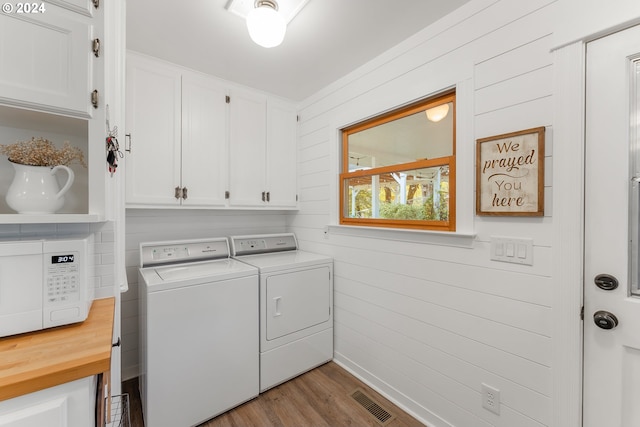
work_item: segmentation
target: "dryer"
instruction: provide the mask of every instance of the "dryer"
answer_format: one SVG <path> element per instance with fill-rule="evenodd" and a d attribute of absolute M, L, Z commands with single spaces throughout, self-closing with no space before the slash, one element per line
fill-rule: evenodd
<path fill-rule="evenodd" d="M 140 245 L 139 293 L 140 347 L 141 376 L 139 385 L 145 425 L 151 427 L 195 426 L 259 394 L 258 269 L 231 258 L 227 238 L 202 239 L 144 243 Z"/>
<path fill-rule="evenodd" d="M 232 257 L 259 269 L 260 319 L 260 392 L 264 391 L 331 360 L 333 356 L 333 258 L 299 250 L 295 235 L 290 233 L 230 237 Z"/>

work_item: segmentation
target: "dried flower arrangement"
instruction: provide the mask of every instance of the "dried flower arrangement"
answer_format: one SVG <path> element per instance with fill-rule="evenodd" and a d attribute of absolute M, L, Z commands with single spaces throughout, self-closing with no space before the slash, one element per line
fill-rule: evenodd
<path fill-rule="evenodd" d="M 7 155 L 11 162 L 27 165 L 36 166 L 51 166 L 64 165 L 69 166 L 72 162 L 76 162 L 87 168 L 83 153 L 80 148 L 71 146 L 70 142 L 65 141 L 60 149 L 56 148 L 52 142 L 44 138 L 33 138 L 29 141 L 19 141 L 15 143 L 6 145 L 0 145 L 0 153 Z"/>

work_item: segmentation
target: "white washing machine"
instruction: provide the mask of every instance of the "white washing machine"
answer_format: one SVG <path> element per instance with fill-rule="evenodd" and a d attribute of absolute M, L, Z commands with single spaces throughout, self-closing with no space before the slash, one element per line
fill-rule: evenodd
<path fill-rule="evenodd" d="M 141 366 L 140 389 L 145 427 L 183 427 L 194 426 L 259 395 L 259 368 L 258 269 L 231 258 L 227 238 L 216 238 L 165 242 L 144 243 L 140 245 L 139 293 L 140 309 L 140 358 Z"/>
<path fill-rule="evenodd" d="M 294 234 L 278 234 L 230 237 L 232 252 L 232 256 L 259 269 L 260 273 L 260 392 L 264 391 L 328 361 L 333 358 L 333 258 L 298 250 L 297 241 Z"/>

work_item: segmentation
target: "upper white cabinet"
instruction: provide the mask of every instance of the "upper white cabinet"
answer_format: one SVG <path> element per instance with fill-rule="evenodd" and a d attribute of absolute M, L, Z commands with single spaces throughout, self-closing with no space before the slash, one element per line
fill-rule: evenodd
<path fill-rule="evenodd" d="M 105 89 L 107 76 L 120 75 L 125 71 L 119 66 L 122 49 L 112 40 L 122 24 L 106 17 L 107 12 L 121 6 L 121 0 L 104 2 L 96 7 L 94 0 L 55 0 L 51 2 L 8 2 L 0 15 L 0 119 L 0 131 L 6 143 L 29 140 L 34 137 L 49 139 L 58 149 L 66 141 L 83 152 L 88 168 L 75 163 L 70 165 L 76 177 L 70 189 L 66 194 L 64 206 L 54 214 L 19 215 L 0 198 L 0 223 L 75 223 L 103 221 L 112 217 L 117 206 L 108 201 L 112 187 L 109 182 L 105 150 L 107 103 L 111 103 L 111 126 L 117 126 L 121 109 L 114 84 L 108 94 Z M 0 194 L 6 194 L 15 173 L 4 155 L 0 156 Z"/>
<path fill-rule="evenodd" d="M 227 109 L 225 89 L 218 81 L 190 74 L 182 74 L 182 181 L 183 205 L 194 206 L 225 206 L 226 200 L 227 182 L 228 178 L 226 133 Z"/>
<path fill-rule="evenodd" d="M 99 38 L 94 27 L 100 24 L 85 16 L 55 6 L 49 3 L 21 3 L 12 2 L 4 4 L 13 9 L 10 13 L 0 13 L 0 64 L 0 103 L 79 117 L 91 117 L 94 108 L 91 101 L 93 89 L 93 63 L 92 40 Z M 36 12 L 35 6 L 44 8 Z M 25 13 L 28 6 L 29 13 Z"/>
<path fill-rule="evenodd" d="M 224 206 L 227 179 L 226 158 L 226 96 L 223 88 L 217 81 L 144 56 L 129 54 L 127 62 L 127 132 L 130 136 L 126 164 L 126 199 L 129 206 L 186 206 L 201 207 Z"/>
<path fill-rule="evenodd" d="M 180 187 L 181 137 L 181 75 L 178 69 L 141 57 L 127 54 L 126 98 L 126 122 L 129 141 L 125 141 L 126 151 L 126 203 L 154 205 L 158 206 L 179 204 L 180 199 L 175 197 L 174 188 Z"/>
<path fill-rule="evenodd" d="M 297 207 L 297 172 L 296 168 L 297 158 L 296 132 L 297 126 L 297 113 L 294 105 L 280 100 L 269 99 L 267 105 L 267 128 L 266 151 L 266 179 L 267 203 L 272 207 Z"/>
<path fill-rule="evenodd" d="M 230 206 L 260 206 L 266 198 L 265 170 L 266 142 L 266 107 L 267 99 L 264 95 L 238 89 L 233 89 L 230 96 L 229 148 L 230 180 Z"/>
<path fill-rule="evenodd" d="M 131 134 L 131 142 L 126 161 L 127 177 L 127 207 L 136 207 L 249 208 L 268 208 L 289 209 L 297 207 L 296 184 L 296 113 L 293 105 L 257 92 L 159 60 L 130 52 L 127 63 L 127 134 Z"/>
<path fill-rule="evenodd" d="M 296 114 L 294 106 L 285 102 L 248 91 L 235 90 L 231 91 L 230 109 L 230 205 L 239 207 L 254 206 L 277 208 L 289 208 L 296 207 Z"/>

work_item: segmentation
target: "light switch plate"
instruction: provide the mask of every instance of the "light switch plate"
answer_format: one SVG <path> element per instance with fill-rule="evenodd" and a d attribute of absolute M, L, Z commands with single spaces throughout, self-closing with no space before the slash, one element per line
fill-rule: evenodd
<path fill-rule="evenodd" d="M 491 236 L 490 245 L 490 260 L 527 265 L 533 265 L 533 239 L 521 238 L 501 237 Z"/>

